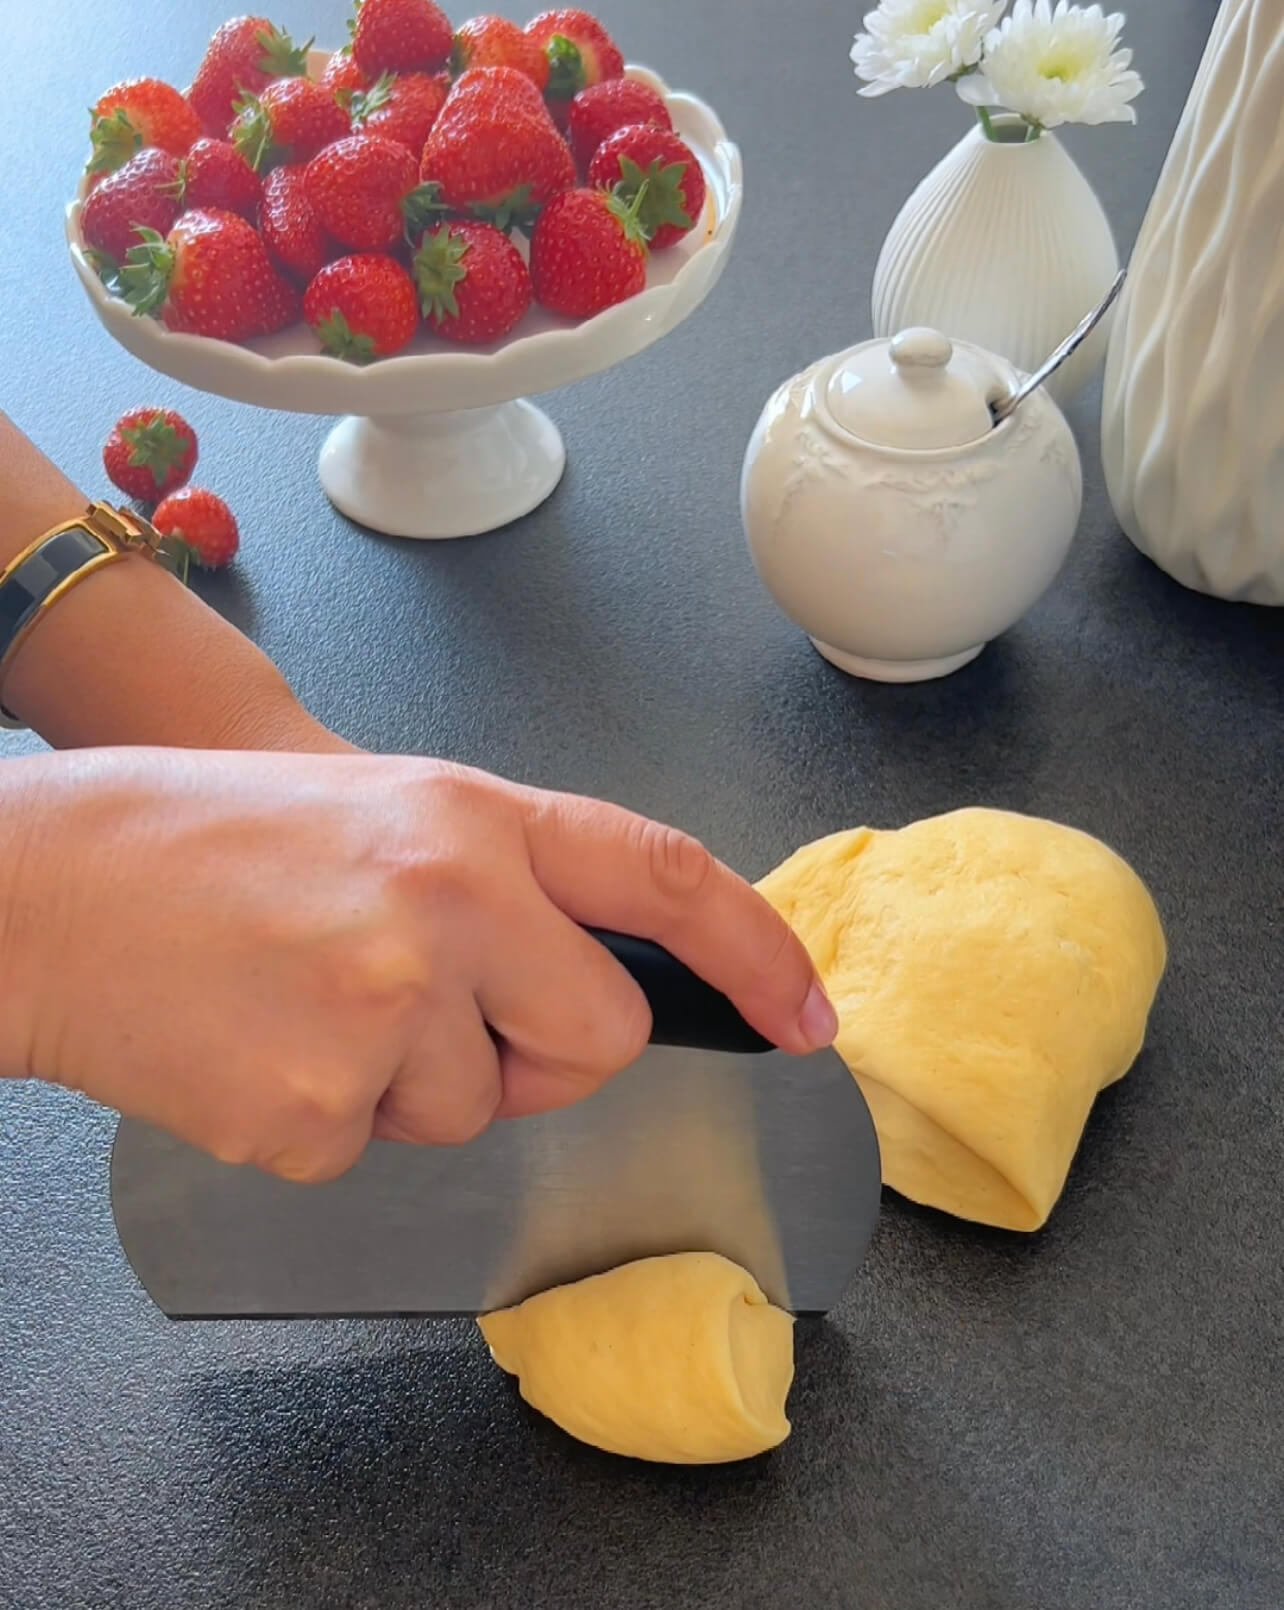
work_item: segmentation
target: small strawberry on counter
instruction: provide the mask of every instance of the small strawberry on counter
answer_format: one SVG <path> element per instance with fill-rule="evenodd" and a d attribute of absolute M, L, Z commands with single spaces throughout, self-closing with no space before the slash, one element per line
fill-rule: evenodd
<path fill-rule="evenodd" d="M 373 79 L 385 72 L 432 72 L 447 65 L 452 50 L 453 32 L 446 14 L 431 0 L 359 0 L 352 40 L 352 54 L 359 66 Z"/>
<path fill-rule="evenodd" d="M 638 218 L 653 251 L 669 247 L 689 233 L 701 217 L 706 197 L 706 182 L 701 163 L 688 146 L 673 131 L 648 125 L 633 125 L 619 130 L 602 143 L 589 168 L 589 182 L 594 186 L 611 190 L 628 204 L 644 189 L 645 193 Z"/>
<path fill-rule="evenodd" d="M 144 147 L 156 147 L 182 158 L 203 132 L 200 120 L 187 98 L 171 86 L 155 78 L 140 78 L 116 85 L 99 98 L 91 112 L 91 156 L 87 169 L 90 175 L 112 173 Z"/>
<path fill-rule="evenodd" d="M 463 23 L 455 32 L 451 71 L 456 78 L 471 67 L 511 67 L 526 74 L 542 94 L 547 85 L 549 73 L 548 61 L 541 46 L 516 24 L 504 18 L 492 15 L 483 15 Z"/>
<path fill-rule="evenodd" d="M 570 102 L 567 135 L 581 172 L 586 174 L 593 157 L 601 143 L 623 126 L 649 123 L 667 129 L 672 127 L 671 118 L 662 96 L 650 86 L 634 79 L 620 78 L 604 81 L 583 90 Z"/>
<path fill-rule="evenodd" d="M 287 162 L 306 162 L 323 148 L 351 132 L 349 114 L 339 102 L 338 92 L 301 77 L 279 79 L 265 86 L 260 96 L 244 95 L 239 99 L 229 138 L 255 172 Z"/>
<path fill-rule="evenodd" d="M 381 135 L 404 144 L 417 159 L 447 99 L 450 80 L 443 74 L 407 73 L 398 75 L 385 72 L 368 90 L 351 94 L 346 102 L 353 130 Z"/>
<path fill-rule="evenodd" d="M 207 569 L 221 568 L 231 562 L 239 548 L 239 531 L 231 510 L 223 500 L 208 490 L 187 486 L 171 493 L 158 504 L 151 518 L 153 524 L 165 539 L 164 549 L 178 560 L 180 573 L 185 580 L 191 563 Z"/>
<path fill-rule="evenodd" d="M 525 31 L 544 51 L 550 67 L 546 93 L 555 120 L 560 128 L 566 127 L 571 101 L 583 89 L 601 81 L 622 77 L 624 70 L 623 56 L 604 26 L 588 12 L 575 9 L 557 9 L 542 13 L 528 24 Z"/>
<path fill-rule="evenodd" d="M 319 221 L 337 241 L 349 248 L 366 251 L 387 251 L 404 238 L 405 208 L 418 185 L 417 165 L 411 152 L 401 142 L 373 134 L 354 134 L 325 147 L 306 167 L 306 195 Z"/>
<path fill-rule="evenodd" d="M 205 126 L 205 132 L 217 138 L 225 137 L 236 109 L 236 102 L 243 94 L 258 94 L 272 79 L 305 75 L 307 68 L 307 53 L 310 41 L 300 46 L 267 19 L 259 17 L 237 17 L 223 24 L 212 36 L 189 91 L 189 100 Z"/>
<path fill-rule="evenodd" d="M 116 422 L 103 448 L 103 463 L 109 479 L 120 491 L 144 504 L 152 504 L 188 482 L 198 456 L 198 441 L 192 428 L 175 410 L 144 406 L 127 412 Z"/>
<path fill-rule="evenodd" d="M 80 220 L 82 234 L 96 268 L 107 279 L 132 247 L 139 243 L 138 225 L 166 235 L 181 211 L 177 193 L 180 175 L 180 160 L 169 153 L 156 148 L 144 148 L 95 187 L 84 202 Z"/>
<path fill-rule="evenodd" d="M 273 169 L 264 179 L 259 214 L 260 232 L 270 257 L 278 268 L 302 284 L 309 282 L 336 253 L 336 244 L 316 215 L 308 196 L 305 165 L 285 165 Z"/>
<path fill-rule="evenodd" d="M 644 183 L 630 204 L 601 189 L 573 189 L 554 198 L 540 214 L 531 238 L 530 270 L 536 301 L 553 312 L 579 319 L 588 318 L 643 291 L 646 281 L 647 247 L 639 216 L 647 194 Z"/>
<path fill-rule="evenodd" d="M 498 341 L 511 332 L 526 314 L 532 301 L 531 279 L 524 259 L 508 237 L 499 230 L 481 221 L 450 221 L 424 232 L 413 259 L 413 271 L 423 315 L 430 328 L 443 339 L 458 343 L 484 344 Z"/>
<path fill-rule="evenodd" d="M 329 354 L 361 364 L 396 352 L 407 345 L 419 328 L 419 300 L 413 280 L 396 260 L 381 253 L 345 256 L 321 269 L 306 290 L 303 303 L 304 316 Z"/>
<path fill-rule="evenodd" d="M 512 226 L 527 228 L 550 197 L 573 186 L 576 177 L 573 159 L 528 77 L 514 68 L 470 68 L 456 83 L 424 147 L 419 170 L 421 181 L 439 186 L 443 202 L 450 210 L 479 217 L 506 231 Z"/>
<path fill-rule="evenodd" d="M 298 316 L 298 294 L 271 263 L 262 239 L 247 221 L 229 212 L 193 209 L 181 215 L 165 237 L 152 230 L 140 230 L 141 242 L 130 249 L 119 275 L 123 295 L 138 314 L 158 314 L 168 329 L 239 342 L 283 328 Z"/>
<path fill-rule="evenodd" d="M 204 137 L 196 141 L 180 164 L 178 194 L 184 207 L 211 208 L 234 212 L 252 222 L 257 218 L 262 188 L 259 177 L 233 145 L 225 141 Z"/>

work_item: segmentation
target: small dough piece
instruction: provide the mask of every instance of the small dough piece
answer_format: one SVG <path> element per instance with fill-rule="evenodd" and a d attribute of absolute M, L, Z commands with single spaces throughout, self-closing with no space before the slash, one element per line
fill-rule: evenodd
<path fill-rule="evenodd" d="M 519 1306 L 485 1315 L 478 1323 L 498 1365 L 519 1378 L 522 1397 L 572 1436 L 609 1452 L 644 1460 L 677 1464 L 737 1462 L 782 1443 L 791 1431 L 784 1409 L 794 1374 L 792 1316 L 771 1305 L 753 1278 L 738 1265 L 712 1253 L 684 1253 L 646 1259 L 533 1296 Z"/>
<path fill-rule="evenodd" d="M 964 809 L 889 832 L 858 828 L 808 844 L 759 884 L 760 890 L 801 936 L 827 986 L 841 1021 L 837 1048 L 862 1086 L 879 1135 L 885 1183 L 911 1199 L 967 1219 L 1014 1230 L 1033 1231 L 1045 1223 L 1061 1192 L 1097 1092 L 1125 1074 L 1142 1047 L 1148 1015 L 1167 961 L 1165 940 L 1154 902 L 1136 873 L 1107 846 L 1080 831 L 1038 818 L 989 809 Z"/>

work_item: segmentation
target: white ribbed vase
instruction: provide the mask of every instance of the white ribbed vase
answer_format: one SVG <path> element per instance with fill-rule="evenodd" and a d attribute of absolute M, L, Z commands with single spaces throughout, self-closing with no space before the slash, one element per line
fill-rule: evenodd
<path fill-rule="evenodd" d="M 922 181 L 904 205 L 883 245 L 874 276 L 872 308 L 875 335 L 888 338 L 908 326 L 930 326 L 1004 355 L 1022 370 L 1031 371 L 1105 294 L 1118 271 L 1119 259 L 1111 228 L 1094 190 L 1055 136 L 1048 134 L 1024 144 L 987 140 L 978 126 L 968 133 Z M 1049 392 L 1063 406 L 1082 390 L 1103 361 L 1109 332 L 1109 317 L 1047 384 Z"/>
<path fill-rule="evenodd" d="M 1103 406 L 1102 449 L 1108 489 L 1119 522 L 1138 548 L 1185 586 L 1226 599 L 1284 605 L 1284 3 L 1280 0 L 1224 0 L 1137 242 L 1110 345 Z"/>

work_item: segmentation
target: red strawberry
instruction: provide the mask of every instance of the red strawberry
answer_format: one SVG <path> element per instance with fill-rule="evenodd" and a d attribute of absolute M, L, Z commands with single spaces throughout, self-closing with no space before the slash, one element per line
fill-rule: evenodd
<path fill-rule="evenodd" d="M 552 311 L 579 319 L 589 317 L 640 292 L 645 287 L 647 255 L 645 237 L 637 219 L 645 187 L 629 206 L 603 190 L 575 189 L 553 199 L 541 213 L 531 238 L 530 268 L 535 298 Z"/>
<path fill-rule="evenodd" d="M 526 76 L 508 67 L 471 69 L 458 81 L 425 145 L 420 165 L 421 180 L 439 185 L 443 202 L 452 210 L 471 213 L 506 230 L 515 223 L 526 229 L 548 199 L 575 184 L 574 161 Z"/>
<path fill-rule="evenodd" d="M 318 219 L 334 238 L 351 249 L 380 251 L 390 249 L 402 239 L 405 225 L 404 209 L 416 191 L 416 164 L 413 156 L 402 143 L 374 134 L 357 134 L 335 142 L 313 158 L 306 168 L 306 194 Z"/>
<path fill-rule="evenodd" d="M 587 173 L 590 162 L 601 143 L 620 128 L 637 124 L 652 124 L 667 129 L 672 127 L 671 118 L 662 96 L 647 84 L 627 78 L 605 80 L 583 90 L 571 101 L 568 123 L 568 138 L 581 171 Z"/>
<path fill-rule="evenodd" d="M 284 162 L 305 162 L 325 146 L 351 132 L 350 118 L 338 99 L 338 92 L 301 77 L 275 80 L 264 88 L 260 96 L 245 95 L 237 102 L 238 112 L 231 126 L 230 138 L 247 162 L 257 171 Z"/>
<path fill-rule="evenodd" d="M 155 148 L 145 148 L 96 186 L 84 203 L 80 221 L 83 238 L 90 250 L 118 262 L 140 241 L 134 227 L 141 225 L 165 235 L 172 226 L 181 210 L 177 192 L 180 170 L 179 160 L 169 153 Z"/>
<path fill-rule="evenodd" d="M 345 48 L 334 52 L 329 58 L 319 77 L 319 82 L 325 87 L 336 90 L 365 91 L 371 87 L 372 80 L 356 62 L 349 49 Z"/>
<path fill-rule="evenodd" d="M 353 127 L 404 143 L 417 159 L 447 99 L 448 83 L 442 76 L 408 72 L 401 75 L 383 74 L 369 90 L 353 94 L 348 104 Z"/>
<path fill-rule="evenodd" d="M 93 109 L 90 135 L 93 153 L 86 169 L 90 174 L 111 172 L 119 168 L 137 151 L 145 147 L 158 147 L 180 157 L 184 156 L 202 132 L 200 120 L 187 99 L 179 91 L 157 79 L 141 78 L 116 85 L 99 98 Z"/>
<path fill-rule="evenodd" d="M 244 94 L 258 94 L 272 79 L 303 75 L 307 68 L 308 43 L 297 48 L 290 36 L 262 17 L 237 17 L 223 24 L 212 36 L 189 92 L 189 98 L 210 135 L 224 137 L 234 114 L 236 101 Z"/>
<path fill-rule="evenodd" d="M 384 72 L 432 71 L 445 65 L 450 57 L 453 37 L 450 22 L 442 10 L 430 0 L 359 0 L 352 40 L 352 53 L 359 66 L 373 78 Z"/>
<path fill-rule="evenodd" d="M 320 338 L 325 351 L 359 364 L 400 351 L 416 335 L 419 323 L 419 303 L 414 283 L 401 264 L 385 254 L 368 254 L 343 257 L 321 269 L 306 290 L 303 305 L 305 319 Z"/>
<path fill-rule="evenodd" d="M 240 342 L 281 328 L 297 315 L 297 294 L 274 268 L 259 234 L 243 218 L 228 212 L 194 209 L 183 213 L 165 237 L 152 230 L 141 231 L 142 241 L 129 251 L 120 279 L 124 295 L 138 314 L 158 313 L 169 329 Z"/>
<path fill-rule="evenodd" d="M 525 73 L 542 93 L 548 81 L 548 61 L 541 46 L 513 22 L 498 16 L 484 15 L 463 23 L 455 32 L 452 56 L 452 70 L 456 77 L 471 67 L 509 67 Z"/>
<path fill-rule="evenodd" d="M 190 425 L 174 410 L 146 407 L 132 410 L 118 420 L 104 445 L 103 462 L 108 477 L 119 490 L 140 502 L 151 503 L 183 485 L 189 478 L 198 456 L 197 438 Z"/>
<path fill-rule="evenodd" d="M 624 68 L 623 55 L 600 22 L 588 13 L 574 9 L 559 9 L 544 12 L 531 21 L 524 31 L 543 48 L 549 64 L 549 76 L 546 93 L 559 126 L 564 126 L 571 99 L 585 88 L 602 81 L 622 77 Z"/>
<path fill-rule="evenodd" d="M 185 206 L 234 212 L 251 221 L 257 216 L 262 187 L 258 176 L 235 148 L 228 142 L 202 137 L 192 147 L 180 165 L 180 195 Z"/>
<path fill-rule="evenodd" d="M 707 185 L 701 163 L 688 146 L 671 130 L 637 124 L 619 130 L 601 144 L 589 168 L 589 182 L 594 186 L 612 190 L 628 204 L 646 188 L 638 218 L 653 251 L 671 246 L 693 229 L 703 213 Z"/>
<path fill-rule="evenodd" d="M 152 514 L 152 523 L 165 539 L 165 548 L 179 557 L 184 578 L 191 562 L 210 569 L 225 566 L 235 557 L 239 547 L 239 531 L 231 510 L 223 500 L 205 489 L 185 486 L 165 497 Z"/>
<path fill-rule="evenodd" d="M 306 285 L 334 254 L 334 242 L 316 216 L 307 195 L 306 168 L 301 165 L 285 165 L 272 170 L 265 178 L 259 217 L 260 233 L 270 256 L 278 268 Z"/>
<path fill-rule="evenodd" d="M 478 221 L 457 221 L 442 224 L 424 233 L 413 260 L 413 270 L 424 317 L 437 335 L 458 343 L 489 343 L 502 339 L 518 324 L 531 305 L 532 287 L 526 263 L 509 238 L 491 225 Z"/>

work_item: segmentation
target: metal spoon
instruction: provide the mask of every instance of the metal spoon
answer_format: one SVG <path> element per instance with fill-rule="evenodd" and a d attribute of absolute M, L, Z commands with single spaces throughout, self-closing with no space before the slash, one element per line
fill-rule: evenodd
<path fill-rule="evenodd" d="M 991 416 L 996 426 L 1008 418 L 1024 400 L 1041 387 L 1046 381 L 1083 342 L 1099 323 L 1118 297 L 1126 277 L 1126 270 L 1121 270 L 1099 305 L 1082 319 L 1072 332 L 1061 342 L 1037 370 L 1022 381 L 1016 389 L 990 403 Z"/>

